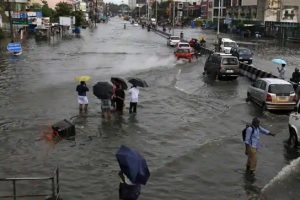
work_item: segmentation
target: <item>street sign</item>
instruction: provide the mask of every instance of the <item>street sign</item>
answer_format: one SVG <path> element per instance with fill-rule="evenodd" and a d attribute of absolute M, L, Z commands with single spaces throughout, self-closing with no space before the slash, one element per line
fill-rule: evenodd
<path fill-rule="evenodd" d="M 18 53 L 22 52 L 22 49 L 21 44 L 16 42 L 17 43 L 9 43 L 7 46 L 7 50 L 11 53 Z"/>

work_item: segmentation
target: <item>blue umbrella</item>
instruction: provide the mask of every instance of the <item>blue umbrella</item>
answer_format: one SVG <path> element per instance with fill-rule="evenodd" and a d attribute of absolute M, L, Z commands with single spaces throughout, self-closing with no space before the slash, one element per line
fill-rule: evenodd
<path fill-rule="evenodd" d="M 273 63 L 281 65 L 284 64 L 286 65 L 287 64 L 286 61 L 285 61 L 282 59 L 273 59 L 272 61 Z"/>
<path fill-rule="evenodd" d="M 129 178 L 132 183 L 137 184 L 141 184 L 145 185 L 148 180 L 150 176 L 150 174 L 146 161 L 138 152 L 127 147 L 123 145 L 122 145 L 118 151 L 116 155 L 119 165 L 123 173 Z"/>

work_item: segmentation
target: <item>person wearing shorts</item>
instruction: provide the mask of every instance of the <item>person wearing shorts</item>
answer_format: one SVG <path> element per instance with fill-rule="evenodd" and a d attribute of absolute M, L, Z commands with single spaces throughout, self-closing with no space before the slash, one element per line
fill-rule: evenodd
<path fill-rule="evenodd" d="M 87 112 L 88 104 L 88 102 L 89 104 L 88 99 L 86 95 L 86 92 L 90 91 L 89 90 L 84 81 L 81 81 L 79 85 L 77 85 L 76 90 L 78 94 L 78 98 L 79 110 L 80 114 L 83 110 L 86 112 Z"/>
<path fill-rule="evenodd" d="M 111 117 L 111 109 L 110 105 L 111 105 L 110 99 L 101 99 L 101 106 L 102 114 L 105 120 L 106 119 L 110 119 Z"/>

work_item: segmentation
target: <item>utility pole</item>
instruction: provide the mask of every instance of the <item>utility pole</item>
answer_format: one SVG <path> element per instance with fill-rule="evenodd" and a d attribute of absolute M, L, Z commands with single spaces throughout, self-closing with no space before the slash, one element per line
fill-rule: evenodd
<path fill-rule="evenodd" d="M 220 29 L 220 17 L 221 11 L 220 13 L 221 4 L 221 0 L 219 0 L 219 4 L 218 15 L 218 19 L 217 32 L 217 36 L 219 39 Z"/>
<path fill-rule="evenodd" d="M 158 6 L 157 8 L 158 4 L 157 0 L 156 1 L 156 27 L 158 23 L 157 14 L 157 10 Z"/>
<path fill-rule="evenodd" d="M 98 0 L 96 0 L 95 7 L 95 27 L 97 26 L 96 22 L 97 24 L 97 16 L 98 4 L 97 5 Z"/>
<path fill-rule="evenodd" d="M 10 33 L 12 42 L 14 42 L 13 26 L 12 20 L 11 9 L 11 2 L 10 4 L 9 0 L 7 0 L 7 6 L 9 15 L 10 29 Z"/>
<path fill-rule="evenodd" d="M 173 0 L 173 23 L 172 21 L 173 25 L 172 35 L 174 35 L 175 19 L 175 0 Z"/>

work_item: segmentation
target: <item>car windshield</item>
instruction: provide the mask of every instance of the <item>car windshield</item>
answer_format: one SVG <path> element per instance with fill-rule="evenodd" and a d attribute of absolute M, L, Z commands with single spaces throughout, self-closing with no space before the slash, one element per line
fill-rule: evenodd
<path fill-rule="evenodd" d="M 222 63 L 224 65 L 237 65 L 238 63 L 238 62 L 237 58 L 223 58 Z"/>
<path fill-rule="evenodd" d="M 290 94 L 294 92 L 294 90 L 292 86 L 293 85 L 285 84 L 271 84 L 269 87 L 269 92 L 275 94 Z"/>
<path fill-rule="evenodd" d="M 169 39 L 174 40 L 179 40 L 180 38 L 176 36 L 173 36 Z"/>
<path fill-rule="evenodd" d="M 251 54 L 251 51 L 248 49 L 240 49 L 239 52 L 239 54 L 248 54 L 246 55 Z"/>
<path fill-rule="evenodd" d="M 189 44 L 179 44 L 179 47 L 189 47 Z"/>
<path fill-rule="evenodd" d="M 178 48 L 177 53 L 189 53 L 189 49 L 179 49 Z"/>
<path fill-rule="evenodd" d="M 234 42 L 224 42 L 224 47 L 236 47 L 236 43 Z"/>

